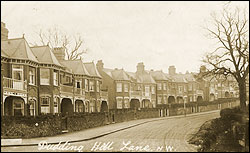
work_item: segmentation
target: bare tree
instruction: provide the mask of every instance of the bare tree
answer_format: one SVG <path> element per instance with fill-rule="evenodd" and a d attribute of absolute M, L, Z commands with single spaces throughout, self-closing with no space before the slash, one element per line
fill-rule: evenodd
<path fill-rule="evenodd" d="M 36 33 L 39 38 L 39 42 L 35 42 L 35 43 L 31 45 L 48 45 L 52 48 L 57 47 L 62 47 L 65 49 L 66 57 L 67 60 L 82 59 L 82 55 L 85 53 L 87 53 L 87 49 L 84 49 L 83 47 L 83 43 L 84 43 L 82 38 L 79 34 L 77 35 L 71 36 L 62 31 L 55 26 L 55 27 L 47 29 L 48 30 L 39 29 Z"/>
<path fill-rule="evenodd" d="M 234 8 L 232 12 L 228 6 L 222 10 L 220 18 L 214 14 L 212 16 L 212 22 L 214 26 L 207 28 L 209 35 L 213 39 L 217 40 L 219 45 L 214 51 L 209 53 L 204 57 L 203 62 L 207 64 L 208 70 L 206 74 L 210 74 L 218 76 L 233 76 L 236 80 L 238 84 L 239 88 L 240 98 L 240 103 L 241 109 L 246 110 L 246 80 L 248 76 L 249 72 L 249 37 L 248 33 L 249 21 L 247 17 L 247 13 L 245 9 Z"/>

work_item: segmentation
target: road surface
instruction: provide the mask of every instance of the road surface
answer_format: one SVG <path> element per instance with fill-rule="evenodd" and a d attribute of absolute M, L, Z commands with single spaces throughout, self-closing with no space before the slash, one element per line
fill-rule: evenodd
<path fill-rule="evenodd" d="M 101 131 L 108 132 L 104 130 L 111 129 L 120 128 L 126 125 L 131 125 L 131 122 L 136 123 L 142 123 L 133 127 L 111 133 L 92 140 L 80 141 L 78 142 L 58 143 L 62 141 L 63 135 L 55 137 L 51 137 L 39 139 L 34 139 L 34 143 L 43 141 L 44 145 L 41 142 L 40 147 L 36 146 L 29 146 L 7 147 L 1 147 L 1 151 L 9 151 L 13 152 L 18 151 L 46 151 L 70 151 L 74 152 L 79 151 L 88 152 L 92 151 L 101 152 L 111 151 L 118 152 L 154 152 L 193 152 L 198 149 L 194 146 L 187 143 L 191 135 L 198 131 L 200 126 L 206 121 L 219 117 L 219 111 L 211 113 L 191 116 L 187 116 L 166 118 L 154 119 L 148 119 L 143 123 L 139 120 L 123 123 L 119 123 L 97 128 L 85 130 L 77 132 L 67 134 L 64 136 L 70 139 L 68 140 L 79 140 L 78 136 L 79 137 L 93 134 L 98 133 L 98 135 Z M 59 142 L 53 145 L 46 145 L 45 146 L 46 142 L 51 142 L 52 138 L 54 142 Z M 33 142 L 33 139 L 30 139 L 30 142 Z"/>

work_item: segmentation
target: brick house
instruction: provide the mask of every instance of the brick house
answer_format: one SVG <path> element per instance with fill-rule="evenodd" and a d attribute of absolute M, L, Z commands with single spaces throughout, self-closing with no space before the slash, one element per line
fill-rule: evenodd
<path fill-rule="evenodd" d="M 175 66 L 170 66 L 168 74 L 161 71 L 147 70 L 142 62 L 137 64 L 137 68 L 136 72 L 128 72 L 122 69 L 112 69 L 104 68 L 104 64 L 101 60 L 96 63 L 92 62 L 85 63 L 81 60 L 65 60 L 65 51 L 62 47 L 52 48 L 48 46 L 38 46 L 30 47 L 24 37 L 12 39 L 8 38 L 8 30 L 5 26 L 5 24 L 1 22 L 1 95 L 1 115 L 5 115 L 12 116 L 16 115 L 27 116 L 34 116 L 44 114 L 55 114 L 60 113 L 64 115 L 76 112 L 80 113 L 89 112 L 107 112 L 111 109 L 125 109 L 158 108 L 166 107 L 170 104 L 175 103 L 200 102 L 205 101 L 213 101 L 219 98 L 235 97 L 239 96 L 237 82 L 231 77 L 225 81 L 221 78 L 217 79 L 212 77 L 201 78 L 198 74 L 193 73 L 177 74 Z M 206 71 L 205 67 L 201 67 L 200 72 Z M 249 86 L 249 76 L 247 85 Z"/>

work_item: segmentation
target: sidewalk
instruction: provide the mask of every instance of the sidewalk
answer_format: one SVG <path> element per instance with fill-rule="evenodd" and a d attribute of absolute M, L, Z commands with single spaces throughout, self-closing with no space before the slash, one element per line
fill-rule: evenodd
<path fill-rule="evenodd" d="M 45 141 L 48 143 L 58 144 L 60 141 L 64 142 L 68 141 L 70 144 L 71 142 L 86 141 L 98 138 L 106 135 L 130 128 L 143 124 L 160 120 L 170 119 L 181 118 L 185 116 L 183 115 L 179 115 L 181 116 L 174 116 L 157 118 L 153 118 L 145 119 L 135 120 L 119 123 L 111 124 L 99 127 L 89 129 L 85 129 L 85 130 L 68 133 L 63 134 L 55 136 L 48 137 L 44 137 L 25 139 L 1 139 L 1 147 L 22 146 L 37 146 L 41 141 Z M 186 117 L 191 116 L 201 115 L 211 113 L 219 112 L 221 110 L 217 110 L 213 111 L 205 112 L 191 114 L 187 114 Z"/>

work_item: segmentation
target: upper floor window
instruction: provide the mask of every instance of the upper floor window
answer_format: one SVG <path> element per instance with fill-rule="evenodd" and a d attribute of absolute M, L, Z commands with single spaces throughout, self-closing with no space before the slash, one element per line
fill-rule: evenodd
<path fill-rule="evenodd" d="M 162 90 L 162 84 L 161 83 L 157 83 L 157 90 Z"/>
<path fill-rule="evenodd" d="M 126 82 L 124 85 L 124 92 L 128 92 L 128 84 Z"/>
<path fill-rule="evenodd" d="M 178 86 L 178 92 L 181 93 L 182 93 L 182 89 L 183 87 L 182 86 Z"/>
<path fill-rule="evenodd" d="M 155 87 L 153 86 L 152 85 L 151 90 L 152 94 L 155 94 Z"/>
<path fill-rule="evenodd" d="M 53 81 L 55 86 L 58 86 L 58 71 L 55 70 L 53 74 L 54 74 L 53 77 Z"/>
<path fill-rule="evenodd" d="M 35 78 L 36 80 L 35 72 L 35 68 L 31 67 L 29 67 L 29 84 L 34 85 L 35 85 L 35 81 L 36 83 Z"/>
<path fill-rule="evenodd" d="M 90 91 L 94 91 L 94 81 L 89 81 L 89 89 Z"/>
<path fill-rule="evenodd" d="M 167 84 L 165 83 L 163 83 L 163 90 L 167 90 Z"/>
<path fill-rule="evenodd" d="M 99 92 L 100 90 L 100 86 L 99 81 L 96 81 L 96 91 Z"/>
<path fill-rule="evenodd" d="M 118 92 L 122 92 L 122 83 L 116 83 L 117 87 L 116 91 Z"/>
<path fill-rule="evenodd" d="M 88 91 L 89 91 L 89 87 L 88 84 L 89 80 L 87 79 L 85 79 L 85 90 Z"/>
<path fill-rule="evenodd" d="M 149 96 L 150 94 L 150 86 L 145 86 L 145 96 Z"/>
<path fill-rule="evenodd" d="M 50 69 L 42 68 L 40 68 L 40 84 L 43 85 L 49 85 L 50 83 Z"/>
<path fill-rule="evenodd" d="M 21 65 L 13 65 L 12 68 L 13 75 L 13 79 L 18 80 L 23 80 L 23 66 Z"/>
<path fill-rule="evenodd" d="M 187 88 L 185 84 L 184 86 L 184 92 L 188 91 L 187 90 Z"/>
<path fill-rule="evenodd" d="M 72 78 L 71 75 L 66 75 L 66 81 L 65 79 L 66 83 L 71 83 L 72 82 Z"/>
<path fill-rule="evenodd" d="M 188 84 L 188 90 L 191 91 L 192 91 L 192 84 Z"/>
<path fill-rule="evenodd" d="M 76 88 L 81 88 L 81 80 L 77 80 L 76 78 L 75 85 Z"/>

